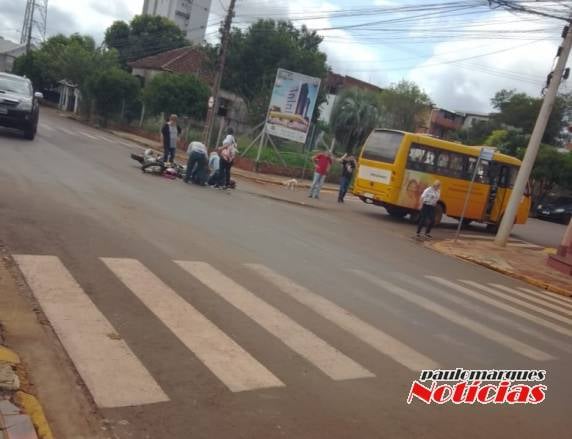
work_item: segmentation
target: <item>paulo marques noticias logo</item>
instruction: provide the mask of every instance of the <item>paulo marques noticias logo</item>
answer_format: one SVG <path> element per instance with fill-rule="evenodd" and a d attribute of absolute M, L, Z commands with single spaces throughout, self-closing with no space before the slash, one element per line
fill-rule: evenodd
<path fill-rule="evenodd" d="M 417 400 L 429 404 L 540 404 L 546 399 L 547 386 L 543 383 L 547 375 L 545 370 L 499 370 L 495 369 L 481 370 L 467 370 L 459 368 L 450 370 L 422 370 L 418 380 L 414 380 L 411 386 L 407 400 L 408 405 Z"/>

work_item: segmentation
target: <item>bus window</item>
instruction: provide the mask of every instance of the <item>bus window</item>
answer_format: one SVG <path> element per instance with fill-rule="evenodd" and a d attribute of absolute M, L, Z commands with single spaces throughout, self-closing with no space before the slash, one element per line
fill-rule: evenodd
<path fill-rule="evenodd" d="M 449 174 L 454 177 L 461 178 L 463 173 L 464 164 L 465 158 L 462 154 L 451 153 L 451 159 L 449 167 Z"/>
<path fill-rule="evenodd" d="M 481 160 L 475 177 L 475 182 L 487 184 L 489 183 L 490 169 L 490 162 L 485 160 Z M 468 162 L 467 170 L 465 174 L 465 179 L 472 180 L 475 170 L 475 166 L 478 160 L 476 157 L 469 157 Z"/>
<path fill-rule="evenodd" d="M 394 163 L 398 151 L 403 139 L 404 135 L 403 133 L 388 131 L 374 131 L 369 137 L 364 147 L 362 158 L 369 160 L 374 160 L 389 163 Z"/>
<path fill-rule="evenodd" d="M 449 164 L 451 159 L 450 153 L 442 151 L 439 154 L 437 162 L 437 172 L 440 174 L 447 175 L 448 173 Z"/>

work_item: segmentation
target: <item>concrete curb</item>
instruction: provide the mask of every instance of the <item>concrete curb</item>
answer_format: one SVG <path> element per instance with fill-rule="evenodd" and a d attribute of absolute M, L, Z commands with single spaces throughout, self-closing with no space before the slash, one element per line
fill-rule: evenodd
<path fill-rule="evenodd" d="M 35 396 L 18 390 L 15 395 L 15 402 L 29 415 L 36 430 L 39 439 L 54 439 L 52 432 L 41 405 Z"/>
<path fill-rule="evenodd" d="M 474 263 L 497 272 L 519 280 L 523 281 L 541 289 L 567 297 L 572 297 L 572 293 L 570 291 L 545 281 L 540 280 L 530 276 L 522 274 L 506 268 L 500 267 L 483 260 L 469 256 L 452 253 L 442 248 L 439 242 L 428 244 L 426 246 L 448 256 L 452 256 L 458 259 Z"/>

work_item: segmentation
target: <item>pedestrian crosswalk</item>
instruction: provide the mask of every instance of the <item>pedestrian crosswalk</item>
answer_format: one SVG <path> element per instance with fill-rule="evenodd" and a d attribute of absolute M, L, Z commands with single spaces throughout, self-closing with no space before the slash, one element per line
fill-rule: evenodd
<path fill-rule="evenodd" d="M 416 339 L 400 340 L 393 327 L 384 328 L 384 321 L 372 321 L 326 297 L 323 291 L 316 291 L 266 265 L 245 262 L 241 275 L 270 287 L 273 296 L 272 304 L 227 273 L 204 261 L 175 260 L 172 264 L 182 270 L 180 274 L 195 280 L 201 289 L 217 298 L 223 306 L 231 307 L 257 328 L 282 346 L 280 352 L 289 351 L 330 382 L 379 380 L 386 367 L 403 368 L 408 371 L 463 366 L 463 352 L 455 352 L 460 364 L 451 364 L 437 353 L 428 351 L 423 337 L 432 337 L 430 333 Z M 571 353 L 568 337 L 572 337 L 572 301 L 530 288 L 502 284 L 498 282 L 482 283 L 466 279 L 451 279 L 433 275 L 421 276 L 375 273 L 359 268 L 349 268 L 343 274 L 382 298 L 401 302 L 418 315 L 416 310 L 468 332 L 493 346 L 519 358 L 539 362 L 549 362 Z M 15 260 L 30 288 L 98 406 L 106 408 L 162 403 L 170 400 L 169 389 L 163 388 L 161 380 L 150 372 L 145 363 L 129 345 L 74 276 L 58 257 L 42 255 L 14 255 Z M 102 267 L 126 287 L 125 291 L 151 312 L 147 318 L 157 319 L 188 352 L 199 360 L 202 367 L 231 392 L 251 392 L 267 389 L 282 389 L 308 377 L 286 375 L 257 350 L 253 350 L 256 340 L 244 345 L 244 340 L 210 319 L 194 304 L 146 265 L 136 259 L 101 257 Z M 308 315 L 336 327 L 376 355 L 355 357 L 357 350 L 348 349 L 347 344 L 309 329 Z M 278 304 L 288 299 L 309 312 L 291 316 Z M 381 355 L 388 359 L 382 368 L 370 359 Z M 410 322 L 405 318 L 399 323 L 406 328 Z M 460 343 L 450 349 L 464 349 Z M 292 358 L 287 356 L 280 361 L 287 363 Z"/>

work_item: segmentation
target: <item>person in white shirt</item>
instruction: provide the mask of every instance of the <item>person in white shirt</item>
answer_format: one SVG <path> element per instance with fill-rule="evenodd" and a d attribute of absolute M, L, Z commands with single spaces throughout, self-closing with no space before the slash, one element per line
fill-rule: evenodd
<path fill-rule="evenodd" d="M 430 233 L 435 221 L 435 209 L 440 197 L 441 182 L 437 179 L 433 184 L 424 190 L 420 198 L 420 217 L 416 237 L 420 238 L 423 227 L 426 227 L 425 238 L 431 239 L 432 237 Z"/>
<path fill-rule="evenodd" d="M 213 186 L 218 183 L 220 163 L 220 159 L 219 154 L 215 151 L 210 153 L 208 165 L 210 172 L 208 183 L 209 186 Z"/>
<path fill-rule="evenodd" d="M 204 185 L 205 177 L 205 172 L 208 160 L 208 152 L 206 146 L 200 142 L 194 141 L 189 144 L 187 151 L 188 158 L 186 174 L 183 182 L 188 183 L 191 181 L 196 184 Z"/>

